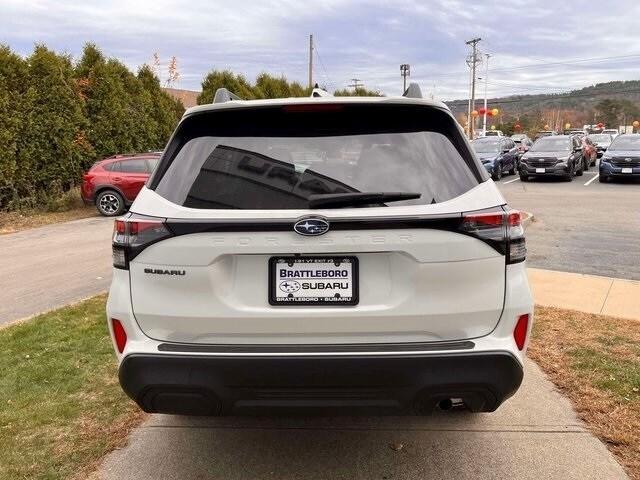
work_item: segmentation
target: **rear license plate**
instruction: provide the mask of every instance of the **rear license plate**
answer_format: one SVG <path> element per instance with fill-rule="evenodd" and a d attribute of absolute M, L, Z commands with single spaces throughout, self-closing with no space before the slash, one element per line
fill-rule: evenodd
<path fill-rule="evenodd" d="M 352 306 L 358 304 L 358 261 L 356 257 L 348 256 L 323 257 L 315 256 L 301 256 L 299 257 L 272 257 L 269 262 L 269 304 L 274 305 L 292 306 L 297 305 L 317 305 Z"/>
<path fill-rule="evenodd" d="M 536 168 L 536 173 L 545 173 L 545 168 Z"/>
<path fill-rule="evenodd" d="M 622 173 L 625 174 L 631 174 L 633 171 L 633 169 L 631 168 L 622 168 Z"/>

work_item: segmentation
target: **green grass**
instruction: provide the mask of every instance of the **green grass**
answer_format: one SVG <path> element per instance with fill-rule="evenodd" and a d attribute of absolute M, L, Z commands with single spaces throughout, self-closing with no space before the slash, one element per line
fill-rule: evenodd
<path fill-rule="evenodd" d="M 0 330 L 0 479 L 62 479 L 88 472 L 104 454 L 122 443 L 128 431 L 140 416 L 136 407 L 122 392 L 117 381 L 116 363 L 105 320 L 105 296 L 99 296 L 81 303 L 39 316 L 29 321 Z"/>
<path fill-rule="evenodd" d="M 572 367 L 590 377 L 590 381 L 595 387 L 605 390 L 614 395 L 621 401 L 630 401 L 637 398 L 640 387 L 640 357 L 624 356 L 616 355 L 615 351 L 599 351 L 593 348 L 583 347 L 573 348 L 568 353 L 572 360 Z M 609 347 L 613 347 L 614 343 L 604 342 Z"/>

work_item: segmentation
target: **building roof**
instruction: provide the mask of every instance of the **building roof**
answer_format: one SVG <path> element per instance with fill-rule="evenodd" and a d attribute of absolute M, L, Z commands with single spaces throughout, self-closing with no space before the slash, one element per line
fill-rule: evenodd
<path fill-rule="evenodd" d="M 171 88 L 163 88 L 164 91 L 176 100 L 180 101 L 185 108 L 190 108 L 198 105 L 197 100 L 198 95 L 202 92 L 181 89 Z"/>

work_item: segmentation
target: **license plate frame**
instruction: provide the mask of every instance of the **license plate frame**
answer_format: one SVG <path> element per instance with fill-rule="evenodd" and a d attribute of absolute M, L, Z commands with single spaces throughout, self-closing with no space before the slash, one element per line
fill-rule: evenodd
<path fill-rule="evenodd" d="M 302 255 L 298 256 L 285 255 L 281 256 L 274 256 L 269 259 L 268 299 L 271 306 L 287 307 L 332 306 L 339 307 L 356 306 L 359 302 L 359 264 L 357 256 L 347 255 Z M 282 281 L 277 270 L 278 265 L 291 262 L 298 265 L 326 265 L 330 263 L 335 264 L 336 261 L 349 263 L 351 267 L 351 297 L 341 297 L 317 295 L 312 297 L 295 297 L 293 292 L 284 297 L 283 292 L 279 294 L 277 289 Z M 317 278 L 307 279 L 309 282 L 313 282 L 317 285 L 321 280 Z M 302 288 L 302 282 L 295 278 L 291 281 L 298 282 Z"/>
<path fill-rule="evenodd" d="M 536 173 L 546 173 L 546 169 L 544 168 L 537 167 L 535 170 Z"/>

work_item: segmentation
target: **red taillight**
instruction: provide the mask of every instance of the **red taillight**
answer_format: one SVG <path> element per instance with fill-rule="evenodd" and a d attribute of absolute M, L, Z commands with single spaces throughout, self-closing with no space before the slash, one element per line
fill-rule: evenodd
<path fill-rule="evenodd" d="M 159 219 L 141 218 L 135 216 L 131 216 L 115 220 L 112 246 L 113 252 L 113 264 L 115 268 L 128 269 L 128 262 L 148 246 L 158 241 L 171 236 L 171 233 L 163 221 Z"/>
<path fill-rule="evenodd" d="M 114 233 L 121 234 L 125 234 L 126 232 L 126 225 L 125 221 L 121 220 L 115 220 L 114 225 Z"/>
<path fill-rule="evenodd" d="M 464 215 L 459 230 L 465 233 L 471 235 L 484 241 L 492 246 L 502 253 L 506 255 L 508 264 L 511 264 L 523 261 L 526 256 L 526 251 L 524 235 L 524 231 L 522 225 L 520 212 L 515 210 L 510 210 L 496 209 L 496 210 L 477 212 L 471 212 Z"/>
<path fill-rule="evenodd" d="M 508 224 L 511 227 L 516 227 L 521 225 L 521 213 L 518 211 L 510 211 L 507 216 Z"/>
<path fill-rule="evenodd" d="M 514 339 L 519 350 L 523 350 L 526 342 L 529 320 L 529 314 L 524 314 L 519 316 L 513 333 Z"/>
<path fill-rule="evenodd" d="M 119 353 L 123 353 L 127 342 L 127 337 L 126 332 L 120 321 L 116 319 L 111 319 L 114 338 L 117 349 Z"/>

